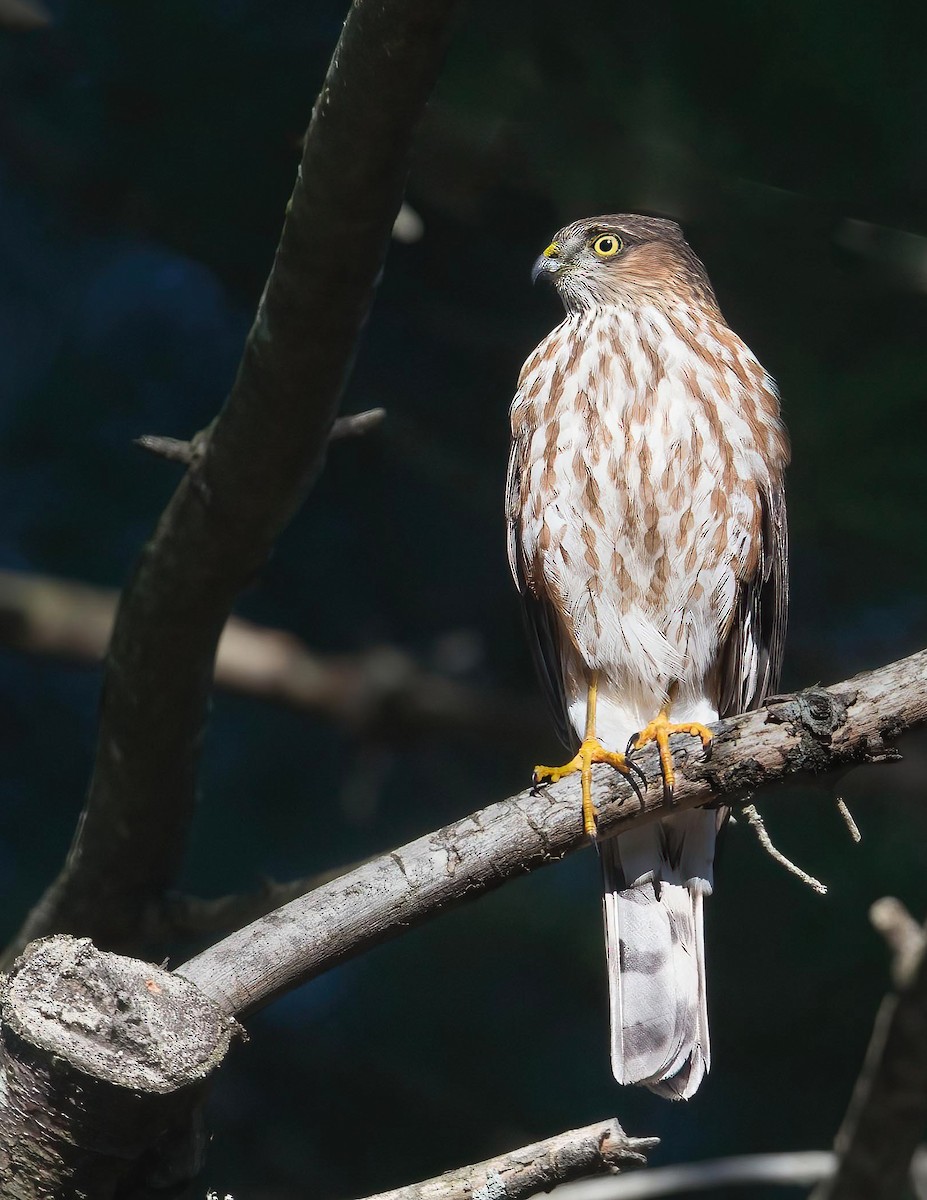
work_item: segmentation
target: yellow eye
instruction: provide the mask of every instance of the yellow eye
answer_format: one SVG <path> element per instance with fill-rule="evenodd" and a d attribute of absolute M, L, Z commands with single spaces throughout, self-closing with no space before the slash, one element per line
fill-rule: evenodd
<path fill-rule="evenodd" d="M 623 247 L 622 239 L 618 236 L 613 234 L 606 234 L 598 237 L 592 242 L 592 248 L 598 257 L 605 258 L 609 258 L 615 256 Z"/>

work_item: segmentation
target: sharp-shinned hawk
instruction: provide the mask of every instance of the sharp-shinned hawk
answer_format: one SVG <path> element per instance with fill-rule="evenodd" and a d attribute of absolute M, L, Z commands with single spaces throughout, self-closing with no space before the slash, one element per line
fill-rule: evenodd
<path fill-rule="evenodd" d="M 537 782 L 581 773 L 585 830 L 596 833 L 590 786 L 592 764 L 605 761 L 626 774 L 635 769 L 626 756 L 651 740 L 660 747 L 664 792 L 671 802 L 674 776 L 669 734 L 694 734 L 710 749 L 708 722 L 758 706 L 778 682 L 787 606 L 787 549 L 783 475 L 790 455 L 774 382 L 725 321 L 704 268 L 673 221 L 619 214 L 579 221 L 563 229 L 535 264 L 534 275 L 552 280 L 566 308 L 566 319 L 544 339 L 523 366 L 511 412 L 513 442 L 506 490 L 510 562 L 525 608 L 536 663 L 566 744 L 579 751 L 564 767 L 536 767 Z M 711 891 L 716 834 L 726 813 L 690 809 L 600 842 L 610 997 L 612 1068 L 620 1083 L 639 1083 L 671 1099 L 693 1095 L 710 1064 L 703 940 L 703 900 Z"/>

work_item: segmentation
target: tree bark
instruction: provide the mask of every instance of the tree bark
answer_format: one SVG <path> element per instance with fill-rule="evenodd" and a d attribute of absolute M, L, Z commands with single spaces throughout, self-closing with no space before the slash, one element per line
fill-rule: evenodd
<path fill-rule="evenodd" d="M 245 1015 L 335 965 L 445 910 L 589 844 L 582 830 L 578 782 L 574 776 L 541 791 L 527 790 L 367 863 L 248 925 L 178 968 L 229 1014 Z M 763 709 L 715 724 L 712 757 L 705 762 L 688 737 L 676 737 L 672 743 L 680 770 L 672 807 L 677 811 L 722 800 L 728 803 L 782 781 L 854 764 L 890 761 L 899 756 L 892 743 L 904 730 L 927 720 L 927 650 L 828 688 L 817 688 L 776 700 Z M 652 748 L 635 758 L 652 784 L 641 801 L 611 768 L 597 768 L 592 779 L 599 833 L 603 838 L 665 814 L 656 749 Z"/>
<path fill-rule="evenodd" d="M 440 69 L 457 0 L 354 0 L 315 107 L 275 260 L 230 395 L 212 427 L 194 439 L 197 453 L 144 550 L 119 605 L 103 686 L 99 740 L 90 793 L 64 868 L 28 918 L 14 946 L 56 930 L 87 934 L 110 948 L 136 945 L 146 908 L 172 883 L 181 862 L 194 803 L 196 772 L 219 638 L 237 594 L 262 567 L 272 544 L 320 471 L 328 437 L 379 275 L 404 189 L 413 134 Z"/>
<path fill-rule="evenodd" d="M 194 1122 L 209 1079 L 227 1051 L 234 1024 L 183 978 L 141 962 L 96 950 L 88 940 L 54 937 L 34 943 L 3 982 L 0 1000 L 0 1191 L 4 1200 L 109 1200 L 154 1180 L 164 1185 L 192 1176 L 199 1167 Z"/>
<path fill-rule="evenodd" d="M 194 1119 L 206 1080 L 226 1052 L 234 1015 L 247 1013 L 334 965 L 446 909 L 585 845 L 576 781 L 567 780 L 541 793 L 525 792 L 349 872 L 220 942 L 171 975 L 139 962 L 97 952 L 88 942 L 52 937 L 30 947 L 3 987 L 0 1040 L 0 1171 L 11 1200 L 83 1196 L 100 1200 L 146 1196 L 147 1179 L 180 1180 L 196 1172 L 197 1152 Z M 680 810 L 720 799 L 726 801 L 786 779 L 854 763 L 888 761 L 896 754 L 890 742 L 907 728 L 927 720 L 927 651 L 827 689 L 812 689 L 716 726 L 714 755 L 705 763 L 682 738 L 674 746 L 681 769 L 673 807 Z M 659 817 L 665 812 L 656 754 L 652 749 L 638 760 L 653 785 L 640 800 L 613 772 L 598 771 L 593 782 L 601 837 Z M 889 1036 L 900 1035 L 900 1088 L 893 1089 L 905 1112 L 921 1118 L 922 1082 L 923 1019 L 899 1003 L 903 1023 L 893 1018 Z M 924 955 L 917 953 L 909 990 L 923 1010 Z M 454 1172 L 461 1188 L 467 1172 Z"/>
<path fill-rule="evenodd" d="M 658 1138 L 629 1138 L 616 1120 L 612 1120 L 569 1131 L 480 1163 L 450 1171 L 436 1178 L 372 1196 L 366 1200 L 520 1200 L 587 1176 L 616 1173 L 628 1167 L 645 1165 L 647 1151 L 659 1144 Z"/>

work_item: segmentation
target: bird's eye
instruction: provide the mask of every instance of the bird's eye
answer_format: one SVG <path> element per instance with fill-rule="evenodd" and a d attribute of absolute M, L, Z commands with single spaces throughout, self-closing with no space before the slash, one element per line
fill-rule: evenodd
<path fill-rule="evenodd" d="M 596 237 L 592 243 L 592 248 L 597 256 L 603 258 L 609 258 L 615 256 L 623 247 L 622 239 L 616 235 L 612 234 L 606 234 Z"/>

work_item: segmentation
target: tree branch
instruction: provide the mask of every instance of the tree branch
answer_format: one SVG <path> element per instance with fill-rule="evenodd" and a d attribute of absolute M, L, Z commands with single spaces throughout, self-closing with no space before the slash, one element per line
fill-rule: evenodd
<path fill-rule="evenodd" d="M 579 817 L 578 784 L 570 778 L 539 793 L 527 790 L 359 867 L 226 938 L 177 969 L 229 1013 L 243 1015 L 331 967 L 454 905 L 587 845 Z M 763 709 L 716 724 L 713 757 L 705 763 L 684 738 L 676 741 L 680 775 L 674 798 L 674 812 L 722 799 L 729 802 L 781 781 L 852 764 L 890 761 L 898 756 L 890 741 L 927 718 L 927 650 L 827 689 L 815 688 L 777 701 Z M 661 788 L 651 785 L 641 804 L 618 774 L 600 770 L 594 774 L 593 793 L 603 837 L 659 817 L 665 812 Z M 637 760 L 651 781 L 658 778 L 658 756 L 652 747 Z"/>
<path fill-rule="evenodd" d="M 192 895 L 168 893 L 160 904 L 147 915 L 144 933 L 147 942 L 163 944 L 180 940 L 222 934 L 258 919 L 291 901 L 354 869 L 357 864 L 347 864 L 304 878 L 281 882 L 267 880 L 255 891 L 230 894 L 213 898 L 204 898 Z"/>
<path fill-rule="evenodd" d="M 227 1045 L 228 1017 L 251 1011 L 314 975 L 438 912 L 584 845 L 576 783 L 566 780 L 538 795 L 528 791 L 351 871 L 220 942 L 167 977 L 183 1002 L 183 981 L 197 985 L 205 1019 L 219 1031 L 201 1055 L 198 1036 L 191 1047 L 195 1082 L 202 1062 L 211 1070 Z M 71 1116 L 63 1122 L 64 1145 L 55 1129 L 27 1132 L 37 1087 L 44 1086 L 47 1054 L 58 1061 L 45 1024 L 50 1021 L 68 1049 L 60 1054 L 65 1073 L 63 1083 L 71 1095 L 75 1030 L 88 1030 L 91 1061 L 95 1061 L 99 1003 L 114 1018 L 103 1039 L 114 1055 L 116 1076 L 87 1086 L 92 1131 L 105 1114 L 122 1066 L 121 1028 L 135 1028 L 138 1015 L 120 1016 L 143 991 L 157 998 L 167 986 L 153 967 L 98 953 L 86 942 L 59 936 L 31 947 L 2 992 L 2 1065 L 9 1085 L 0 1101 L 0 1160 L 15 1164 L 26 1200 L 40 1195 L 29 1181 L 48 1164 L 66 1181 L 93 1179 L 92 1170 L 117 1171 L 149 1150 L 158 1154 L 157 1170 L 177 1181 L 194 1169 L 199 1141 L 184 1103 L 200 1094 L 182 1082 L 177 1122 L 149 1100 L 147 1088 L 130 1081 L 143 1115 L 128 1114 L 126 1141 L 115 1164 L 97 1153 L 71 1155 Z M 859 763 L 892 760 L 890 740 L 927 718 L 927 651 L 827 689 L 818 688 L 776 700 L 765 709 L 717 724 L 713 759 L 691 757 L 686 743 L 676 746 L 681 768 L 673 807 L 678 811 L 721 798 L 728 802 L 785 779 Z M 512 1180 L 486 1169 L 479 1200 L 510 1200 L 555 1182 L 555 1171 L 582 1173 L 611 1153 L 599 1138 L 597 1151 L 589 1141 L 551 1156 L 549 1143 L 510 1157 Z M 890 1156 L 884 1149 L 914 1115 L 919 1135 L 927 1091 L 923 1076 L 925 1028 L 923 995 L 915 1023 L 909 1011 L 893 1066 L 904 1087 L 893 1092 L 908 1104 L 886 1138 L 879 1134 L 880 1171 Z M 657 818 L 665 811 L 661 787 L 652 785 L 641 801 L 611 772 L 598 772 L 593 783 L 602 837 Z M 158 1025 L 154 1011 L 142 1014 L 142 1023 L 156 1032 L 140 1044 L 140 1071 L 177 1069 L 172 1017 Z M 426 1200 L 440 1188 L 474 1186 L 467 1170 L 390 1196 Z M 36 1052 L 19 1048 L 16 1000 L 25 1012 L 35 1000 Z M 69 965 L 76 954 L 103 961 L 102 982 L 87 986 L 85 972 Z M 899 1013 L 923 984 L 925 954 L 919 953 L 915 973 L 898 1000 Z M 657 779 L 657 753 L 652 749 L 639 760 L 649 779 Z M 38 1108 L 59 1113 L 65 1102 L 52 1092 Z M 127 986 L 108 986 L 127 969 L 132 977 Z M 910 923 L 895 938 L 911 949 Z M 55 947 L 56 962 L 43 960 L 49 947 Z M 152 1131 L 162 1135 L 156 1148 L 148 1140 Z M 35 1146 L 45 1158 L 37 1166 L 32 1155 Z M 34 960 L 34 980 L 22 970 Z M 83 1009 L 70 1004 L 71 993 L 79 996 Z M 166 1091 L 153 1075 L 157 1095 Z"/>
<path fill-rule="evenodd" d="M 0 0 L 0 27 L 21 30 L 28 30 L 44 28 L 51 24 L 52 20 L 51 15 L 45 5 L 37 0 Z"/>
<path fill-rule="evenodd" d="M 647 1151 L 659 1144 L 659 1138 L 628 1138 L 615 1118 L 605 1122 L 565 1132 L 481 1163 L 453 1170 L 433 1179 L 379 1194 L 366 1200 L 519 1200 L 586 1176 L 605 1173 L 613 1174 L 628 1167 L 645 1165 Z"/>
<path fill-rule="evenodd" d="M 332 442 L 364 436 L 382 424 L 386 416 L 386 410 L 382 408 L 374 408 L 353 414 L 349 414 L 336 418 L 329 433 L 329 441 Z"/>
<path fill-rule="evenodd" d="M 158 435 L 142 435 L 134 440 L 134 444 L 157 457 L 189 467 L 195 463 L 205 448 L 205 436 L 202 432 L 189 441 Z M 382 424 L 387 411 L 380 407 L 354 414 L 348 414 L 336 419 L 329 432 L 328 441 L 333 442 L 362 436 Z"/>
<path fill-rule="evenodd" d="M 194 442 L 161 435 L 144 434 L 134 439 L 133 444 L 156 457 L 188 467 L 192 464 L 196 456 Z"/>
<path fill-rule="evenodd" d="M 826 886 L 794 863 L 775 846 L 770 837 L 760 814 L 753 803 L 743 807 L 741 811 L 747 822 L 754 831 L 760 844 L 773 860 L 820 895 L 824 895 L 828 892 Z"/>
<path fill-rule="evenodd" d="M 289 632 L 264 628 L 233 616 L 228 619 L 219 642 L 214 681 L 218 688 L 337 721 L 356 731 L 400 738 L 417 738 L 441 730 L 498 740 L 516 736 L 542 735 L 545 716 L 536 700 L 483 691 L 437 673 L 423 670 L 411 657 L 395 647 L 381 646 L 356 655 L 324 656 L 316 654 Z M 109 642 L 118 599 L 116 591 L 17 571 L 0 570 L 0 643 L 19 650 L 85 666 L 101 662 Z"/>
<path fill-rule="evenodd" d="M 916 971 L 927 940 L 926 932 L 911 915 L 902 903 L 894 897 L 883 897 L 873 903 L 870 909 L 870 920 L 873 926 L 883 937 L 892 953 L 892 978 L 896 988 L 903 989 Z"/>
<path fill-rule="evenodd" d="M 210 1079 L 225 1057 L 235 1027 L 185 980 L 143 962 L 99 951 L 88 941 L 59 935 L 31 945 L 0 988 L 0 1191 L 7 1200 L 45 1200 L 49 1197 L 112 1198 L 136 1170 L 158 1172 L 164 1185 L 196 1173 L 205 1143 L 191 1134 Z"/>
<path fill-rule="evenodd" d="M 881 1002 L 866 1057 L 834 1146 L 839 1160 L 833 1178 L 816 1189 L 811 1200 L 896 1200 L 905 1194 L 913 1157 L 927 1125 L 927 928 L 920 929 L 899 902 L 887 897 L 873 906 L 872 921 L 885 935 L 894 953 L 893 974 L 897 990 Z"/>
<path fill-rule="evenodd" d="M 801 1151 L 738 1156 L 652 1169 L 642 1174 L 634 1174 L 615 1179 L 592 1179 L 575 1183 L 558 1190 L 557 1200 L 642 1200 L 731 1186 L 792 1186 L 806 1188 L 833 1174 L 836 1159 L 834 1153 L 821 1151 Z"/>
<path fill-rule="evenodd" d="M 188 469 L 141 556 L 119 606 L 104 682 L 98 748 L 89 797 L 64 868 L 28 918 L 15 945 L 54 930 L 89 934 L 105 946 L 132 946 L 145 907 L 168 887 L 179 869 L 193 807 L 196 771 L 217 644 L 235 597 L 262 567 L 271 546 L 315 479 L 402 199 L 412 138 L 443 58 L 457 0 L 354 0 L 312 116 L 278 249 L 231 393 L 220 414 L 203 436 L 203 452 Z"/>

